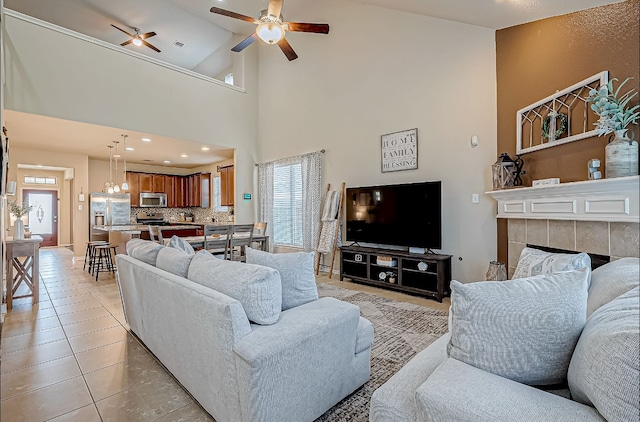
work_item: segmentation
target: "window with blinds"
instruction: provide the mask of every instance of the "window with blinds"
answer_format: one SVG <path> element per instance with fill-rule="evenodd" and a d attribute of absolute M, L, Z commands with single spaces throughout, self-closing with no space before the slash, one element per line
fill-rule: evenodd
<path fill-rule="evenodd" d="M 302 185 L 301 164 L 297 163 L 284 165 L 274 165 L 274 183 L 273 200 L 274 204 L 273 217 L 274 245 L 301 247 L 303 246 L 302 237 Z"/>

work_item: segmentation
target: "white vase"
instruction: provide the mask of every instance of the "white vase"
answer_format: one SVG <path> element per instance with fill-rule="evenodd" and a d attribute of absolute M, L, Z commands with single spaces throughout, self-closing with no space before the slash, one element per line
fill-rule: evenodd
<path fill-rule="evenodd" d="M 13 239 L 16 240 L 20 240 L 24 239 L 24 224 L 23 219 L 19 218 L 15 220 L 13 230 Z"/>
<path fill-rule="evenodd" d="M 615 136 L 614 140 L 605 146 L 605 172 L 606 178 L 611 178 L 638 175 L 638 142 L 630 140 L 626 135 L 627 129 L 614 131 Z"/>

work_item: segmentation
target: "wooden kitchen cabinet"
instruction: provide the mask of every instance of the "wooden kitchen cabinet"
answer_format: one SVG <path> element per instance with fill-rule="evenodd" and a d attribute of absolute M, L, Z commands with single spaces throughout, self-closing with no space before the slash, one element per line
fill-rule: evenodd
<path fill-rule="evenodd" d="M 175 184 L 176 176 L 168 175 L 164 175 L 164 191 L 167 196 L 167 207 L 176 207 Z"/>
<path fill-rule="evenodd" d="M 186 206 L 186 178 L 181 176 L 175 176 L 175 207 L 182 208 Z"/>
<path fill-rule="evenodd" d="M 234 166 L 230 166 L 226 167 L 220 168 L 221 200 L 221 206 L 233 206 L 234 204 L 235 191 L 234 186 Z"/>
<path fill-rule="evenodd" d="M 165 191 L 165 175 L 159 174 L 153 174 L 152 181 L 153 179 L 153 191 L 151 192 L 158 193 L 164 193 Z"/>
<path fill-rule="evenodd" d="M 145 192 L 145 193 L 149 192 L 153 192 L 153 174 L 143 173 L 139 173 L 139 192 Z"/>
<path fill-rule="evenodd" d="M 127 177 L 128 191 L 130 195 L 130 203 L 132 207 L 139 207 L 139 195 L 140 191 L 139 182 L 139 173 L 127 172 L 126 177 Z"/>

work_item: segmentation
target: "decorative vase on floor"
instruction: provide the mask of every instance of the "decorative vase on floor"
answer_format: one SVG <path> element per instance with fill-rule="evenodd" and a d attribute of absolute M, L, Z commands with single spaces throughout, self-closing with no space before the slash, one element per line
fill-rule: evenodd
<path fill-rule="evenodd" d="M 15 220 L 13 230 L 13 236 L 14 240 L 19 240 L 24 239 L 24 222 L 19 218 Z"/>
<path fill-rule="evenodd" d="M 627 176 L 638 175 L 638 142 L 630 140 L 626 135 L 627 129 L 615 130 L 615 139 L 605 147 L 605 170 L 606 178 L 611 178 Z"/>

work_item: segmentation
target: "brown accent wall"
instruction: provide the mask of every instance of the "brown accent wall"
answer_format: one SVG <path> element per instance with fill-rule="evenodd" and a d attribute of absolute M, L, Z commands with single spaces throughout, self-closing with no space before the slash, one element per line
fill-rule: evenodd
<path fill-rule="evenodd" d="M 497 153 L 506 152 L 513 156 L 516 148 L 516 111 L 522 108 L 604 70 L 609 71 L 609 78 L 617 78 L 622 81 L 629 77 L 635 78 L 626 84 L 624 88 L 640 90 L 640 47 L 639 40 L 640 0 L 628 0 L 623 2 L 520 25 L 496 31 L 497 111 Z M 532 180 L 559 176 L 561 182 L 587 180 L 587 163 L 589 159 L 598 158 L 604 163 L 604 149 L 608 137 L 594 137 L 523 155 L 526 174 L 523 178 L 525 186 L 531 186 Z M 507 251 L 506 222 L 498 222 L 498 260 L 508 262 Z M 640 137 L 638 126 L 632 126 L 636 140 Z M 638 104 L 637 96 L 632 103 Z"/>

